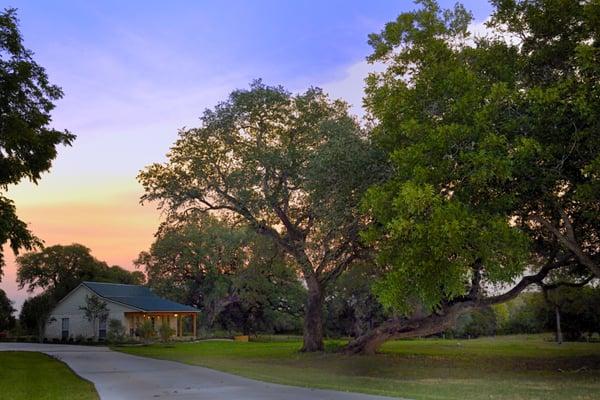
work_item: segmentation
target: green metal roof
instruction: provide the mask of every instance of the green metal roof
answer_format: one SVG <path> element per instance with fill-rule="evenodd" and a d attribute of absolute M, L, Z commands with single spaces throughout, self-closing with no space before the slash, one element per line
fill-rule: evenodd
<path fill-rule="evenodd" d="M 92 282 L 86 281 L 82 283 L 99 296 L 106 299 L 130 306 L 146 312 L 158 312 L 162 311 L 171 312 L 199 312 L 199 310 L 193 307 L 162 298 L 153 293 L 149 288 L 139 285 L 117 284 L 112 283 Z"/>

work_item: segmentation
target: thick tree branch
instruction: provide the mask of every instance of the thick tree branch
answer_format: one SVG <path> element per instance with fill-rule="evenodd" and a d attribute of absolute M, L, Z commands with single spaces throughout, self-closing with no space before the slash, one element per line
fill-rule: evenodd
<path fill-rule="evenodd" d="M 556 227 L 550 222 L 544 218 L 538 215 L 533 215 L 532 220 L 539 223 L 553 234 L 559 242 L 574 254 L 582 265 L 586 266 L 596 277 L 600 278 L 600 266 L 590 257 L 584 252 L 574 239 L 575 239 L 571 223 L 562 210 L 560 211 L 567 230 L 567 235 L 565 235 Z"/>
<path fill-rule="evenodd" d="M 560 281 L 549 284 L 540 283 L 540 285 L 544 291 L 554 290 L 563 287 L 572 287 L 576 288 L 585 286 L 594 279 L 594 276 L 590 276 L 578 282 Z"/>
<path fill-rule="evenodd" d="M 357 251 L 354 251 L 344 259 L 338 263 L 335 267 L 326 273 L 321 273 L 320 280 L 324 286 L 326 286 L 337 279 L 341 273 L 347 269 L 352 262 L 359 258 L 359 255 Z"/>
<path fill-rule="evenodd" d="M 372 354 L 386 341 L 394 339 L 418 337 L 432 335 L 443 331 L 453 326 L 458 316 L 470 310 L 505 302 L 514 298 L 532 284 L 541 283 L 548 275 L 552 271 L 565 266 L 571 261 L 572 256 L 568 254 L 557 259 L 553 257 L 535 274 L 523 277 L 512 289 L 500 295 L 486 298 L 472 298 L 468 295 L 457 298 L 445 303 L 438 312 L 427 315 L 409 319 L 404 318 L 394 318 L 385 322 L 378 327 L 353 340 L 344 348 L 343 352 L 354 354 Z"/>

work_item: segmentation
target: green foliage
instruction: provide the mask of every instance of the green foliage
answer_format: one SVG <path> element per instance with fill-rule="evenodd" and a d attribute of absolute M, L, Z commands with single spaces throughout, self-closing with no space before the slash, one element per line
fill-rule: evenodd
<path fill-rule="evenodd" d="M 386 71 L 368 76 L 365 101 L 372 118 L 378 121 L 373 136 L 386 150 L 394 168 L 393 178 L 368 190 L 363 208 L 375 221 L 364 234 L 364 238 L 379 249 L 379 262 L 390 271 L 375 287 L 381 301 L 387 306 L 409 314 L 417 303 L 433 310 L 442 303 L 467 295 L 473 279 L 481 280 L 481 287 L 513 283 L 530 265 L 536 266 L 561 250 L 556 236 L 538 222 L 542 217 L 563 236 L 566 224 L 560 213 L 566 214 L 582 251 L 589 259 L 576 254 L 578 261 L 592 267 L 600 244 L 599 174 L 600 140 L 597 134 L 600 124 L 600 55 L 598 51 L 598 7 L 596 2 L 531 1 L 497 0 L 489 29 L 495 33 L 474 40 L 467 29 L 472 17 L 460 4 L 451 10 L 441 10 L 436 1 L 420 1 L 418 10 L 402 14 L 379 34 L 369 36 L 373 51 L 369 61 L 385 63 Z M 564 268 L 574 268 L 573 261 Z"/>
<path fill-rule="evenodd" d="M 380 175 L 377 164 L 371 162 L 375 156 L 358 125 L 347 113 L 347 105 L 340 101 L 330 101 L 320 89 L 310 89 L 306 93 L 293 96 L 280 87 L 270 87 L 256 80 L 249 90 L 235 90 L 226 101 L 203 114 L 201 127 L 182 131 L 179 139 L 169 154 L 169 163 L 162 165 L 155 163 L 139 174 L 139 178 L 146 190 L 145 200 L 160 200 L 172 214 L 189 208 L 230 212 L 250 223 L 252 227 L 261 230 L 286 221 L 288 228 L 307 229 L 306 234 L 318 236 L 316 246 L 321 235 L 333 234 L 332 227 L 342 231 L 345 225 L 354 223 L 357 205 L 363 191 L 374 176 Z"/>
<path fill-rule="evenodd" d="M 136 265 L 144 269 L 148 279 L 148 284 L 159 294 L 180 302 L 203 308 L 205 318 L 213 318 L 218 312 L 209 307 L 217 307 L 215 301 L 229 295 L 230 279 L 242 266 L 247 257 L 245 249 L 248 244 L 248 232 L 242 229 L 231 229 L 215 218 L 202 216 L 171 226 L 163 225 L 157 233 L 155 241 L 148 252 L 142 252 L 136 261 Z"/>
<path fill-rule="evenodd" d="M 499 333 L 511 334 L 547 332 L 556 332 L 556 307 L 558 307 L 561 318 L 561 328 L 566 340 L 580 340 L 585 336 L 591 336 L 596 333 L 600 333 L 600 318 L 598 311 L 600 304 L 600 289 L 596 287 L 585 287 L 581 288 L 567 287 L 562 287 L 557 289 L 549 290 L 547 296 L 540 292 L 523 293 L 517 298 L 507 303 L 508 317 L 499 327 Z"/>
<path fill-rule="evenodd" d="M 136 336 L 141 337 L 144 342 L 144 343 L 148 344 L 156 334 L 156 332 L 150 319 L 145 319 L 143 322 L 136 327 Z"/>
<path fill-rule="evenodd" d="M 248 334 L 254 334 L 260 332 L 266 333 L 299 332 L 301 328 L 301 319 L 306 291 L 300 282 L 296 273 L 277 252 L 268 241 L 260 240 L 253 251 L 257 256 L 249 262 L 246 268 L 241 269 L 232 279 L 232 289 L 235 294 L 236 301 L 229 304 L 219 316 L 218 320 L 223 328 Z"/>
<path fill-rule="evenodd" d="M 44 69 L 33 60 L 33 53 L 23 46 L 23 40 L 18 27 L 18 21 L 15 9 L 5 9 L 0 15 L 0 152 L 0 231 L 0 279 L 2 275 L 1 267 L 4 263 L 2 246 L 8 242 L 15 253 L 20 249 L 31 250 L 42 243 L 27 229 L 27 225 L 17 217 L 15 207 L 12 201 L 2 195 L 8 185 L 17 183 L 23 179 L 28 179 L 36 183 L 40 178 L 42 173 L 50 169 L 52 160 L 57 156 L 57 145 L 70 145 L 75 136 L 66 131 L 60 131 L 50 128 L 51 116 L 55 101 L 59 100 L 63 94 L 59 87 L 51 84 Z"/>
<path fill-rule="evenodd" d="M 496 334 L 498 329 L 498 321 L 494 310 L 490 307 L 479 309 L 470 313 L 470 319 L 464 328 L 463 332 L 463 336 L 474 338 L 482 336 L 491 336 Z"/>
<path fill-rule="evenodd" d="M 56 301 L 52 295 L 48 293 L 43 293 L 30 298 L 28 298 L 23 304 L 19 316 L 19 321 L 22 327 L 32 334 L 36 334 L 40 342 L 43 340 L 43 336 L 46 323 L 49 322 L 50 315 L 56 303 Z"/>
<path fill-rule="evenodd" d="M 424 2 L 418 11 L 402 14 L 396 22 L 389 23 L 381 34 L 370 36 L 374 51 L 371 60 L 387 62 L 388 69 L 378 76 L 369 77 L 366 101 L 373 116 L 381 121 L 375 132 L 376 137 L 388 150 L 395 169 L 395 176 L 386 183 L 370 189 L 365 199 L 365 209 L 378 222 L 364 233 L 365 240 L 380 247 L 379 262 L 392 267 L 386 277 L 376 285 L 376 291 L 384 304 L 404 313 L 410 313 L 416 301 L 433 310 L 443 299 L 451 299 L 465 295 L 475 270 L 481 270 L 487 281 L 494 284 L 510 282 L 522 273 L 528 253 L 528 242 L 523 232 L 511 224 L 506 213 L 513 201 L 512 194 L 504 189 L 521 154 L 511 150 L 503 136 L 497 135 L 489 125 L 485 99 L 493 94 L 491 79 L 498 79 L 477 70 L 478 57 L 488 56 L 486 50 L 477 51 L 466 45 L 467 31 L 470 15 L 459 5 L 451 12 L 442 13 L 435 2 Z"/>
<path fill-rule="evenodd" d="M 560 232 L 548 237 L 540 226 L 529 225 L 532 237 L 549 248 L 555 239 L 570 235 L 571 249 L 578 248 L 577 260 L 600 277 L 597 258 L 600 241 L 600 208 L 598 200 L 600 193 L 600 163 L 600 138 L 597 133 L 600 126 L 600 53 L 598 49 L 600 33 L 600 7 L 597 1 L 530 1 L 498 0 L 493 2 L 496 8 L 493 20 L 495 27 L 503 24 L 508 31 L 521 38 L 520 47 L 512 46 L 519 68 L 513 72 L 515 87 L 505 89 L 504 99 L 499 98 L 492 111 L 494 128 L 510 142 L 528 143 L 529 150 L 522 152 L 526 156 L 517 169 L 512 187 L 518 206 L 515 213 L 523 220 L 534 215 L 542 216 Z M 565 229 L 572 226 L 572 235 Z"/>
<path fill-rule="evenodd" d="M 380 197 L 388 196 L 389 187 L 371 189 L 365 201 L 371 206 L 370 210 L 378 221 L 387 222 L 383 233 L 379 225 L 365 232 L 365 239 L 380 245 L 379 262 L 395 266 L 384 279 L 376 283 L 375 289 L 384 304 L 403 312 L 410 312 L 411 299 L 417 298 L 428 308 L 433 308 L 443 299 L 450 299 L 464 294 L 471 272 L 476 264 L 484 265 L 487 279 L 492 283 L 509 282 L 521 273 L 527 249 L 527 241 L 520 232 L 509 225 L 508 221 L 486 212 L 477 212 L 472 205 L 468 205 L 453 198 L 447 199 L 442 195 L 434 193 L 433 186 L 426 184 L 421 186 L 409 181 L 403 185 L 391 200 L 391 205 Z M 376 239 L 385 233 L 385 240 L 380 242 Z"/>
<path fill-rule="evenodd" d="M 107 314 L 108 312 L 107 303 L 99 297 L 95 295 L 86 295 L 85 305 L 78 308 L 83 311 L 85 316 L 87 320 L 91 322 Z"/>
<path fill-rule="evenodd" d="M 7 296 L 4 290 L 0 289 L 0 332 L 6 331 L 12 329 L 15 325 L 15 319 L 13 314 L 16 310 L 12 307 L 13 303 Z"/>
<path fill-rule="evenodd" d="M 85 318 L 91 323 L 94 334 L 94 339 L 97 339 L 97 322 L 102 319 L 107 318 L 109 310 L 108 311 L 107 303 L 99 297 L 95 295 L 86 295 L 86 298 L 84 306 L 80 306 L 79 309 L 84 312 Z"/>
<path fill-rule="evenodd" d="M 255 234 L 252 230 L 242 226 L 231 227 L 213 217 L 204 215 L 176 224 L 162 226 L 149 252 L 140 253 L 136 265 L 144 268 L 148 277 L 148 284 L 159 294 L 177 301 L 197 307 L 201 310 L 201 326 L 203 330 L 225 329 L 234 331 L 253 332 L 259 331 L 276 332 L 298 329 L 304 291 L 294 270 L 287 265 L 282 254 L 271 241 Z"/>
<path fill-rule="evenodd" d="M 26 287 L 30 292 L 36 289 L 46 290 L 59 300 L 72 290 L 83 281 L 94 281 L 133 284 L 143 283 L 145 277 L 139 271 L 131 272 L 117 266 L 110 267 L 104 262 L 98 260 L 92 256 L 89 248 L 79 244 L 74 244 L 66 246 L 58 245 L 45 248 L 37 252 L 33 252 L 17 257 L 17 281 L 20 288 Z"/>
<path fill-rule="evenodd" d="M 110 319 L 108 322 L 108 327 L 107 338 L 109 342 L 114 343 L 120 343 L 124 342 L 126 338 L 126 334 L 125 329 L 120 319 Z"/>
<path fill-rule="evenodd" d="M 384 309 L 372 291 L 372 284 L 380 278 L 381 273 L 373 263 L 357 264 L 351 269 L 343 273 L 331 288 L 325 303 L 326 318 L 325 327 L 328 337 L 356 337 L 379 325 L 390 316 Z"/>
<path fill-rule="evenodd" d="M 169 324 L 165 322 L 163 322 L 159 328 L 158 333 L 160 337 L 161 342 L 166 343 L 170 342 L 171 337 L 177 332 L 172 328 L 171 328 Z"/>
<path fill-rule="evenodd" d="M 561 327 L 566 340 L 580 340 L 584 335 L 591 336 L 596 333 L 600 334 L 600 288 L 596 287 L 573 288 L 571 287 L 563 287 L 550 291 L 546 302 L 542 303 L 537 311 L 544 326 L 548 330 L 556 330 L 555 307 L 559 308 L 561 319 Z"/>
<path fill-rule="evenodd" d="M 366 188 L 386 173 L 381 155 L 372 145 L 356 120 L 348 114 L 348 105 L 340 101 L 331 101 L 320 89 L 312 88 L 301 94 L 293 95 L 280 87 L 267 86 L 260 81 L 254 81 L 248 90 L 235 90 L 227 100 L 204 112 L 201 127 L 182 130 L 165 163 L 149 165 L 138 177 L 146 190 L 142 200 L 157 201 L 167 211 L 169 220 L 186 218 L 195 213 L 212 212 L 233 222 L 242 222 L 259 234 L 266 236 L 288 255 L 305 279 L 311 296 L 307 297 L 305 325 L 308 351 L 322 349 L 321 311 L 325 288 L 364 253 L 357 233 L 364 220 L 360 217 L 358 206 Z"/>
<path fill-rule="evenodd" d="M 505 334 L 511 334 L 536 333 L 543 332 L 545 327 L 545 316 L 539 311 L 546 307 L 543 295 L 539 292 L 529 292 L 523 294 L 506 304 L 508 312 L 508 317 L 504 324 L 500 326 L 500 331 Z"/>

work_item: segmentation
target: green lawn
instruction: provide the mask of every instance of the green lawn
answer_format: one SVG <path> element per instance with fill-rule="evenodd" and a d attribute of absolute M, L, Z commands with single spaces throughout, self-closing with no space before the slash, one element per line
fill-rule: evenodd
<path fill-rule="evenodd" d="M 93 384 L 80 378 L 75 374 L 63 363 L 41 353 L 29 352 L 0 352 L 0 399 L 21 400 L 28 400 L 32 399 L 41 400 L 45 399 L 52 400 L 60 399 L 79 400 L 95 400 L 99 398 Z"/>
<path fill-rule="evenodd" d="M 297 352 L 300 346 L 300 341 L 276 342 L 252 342 L 248 343 L 217 341 L 131 347 L 117 347 L 116 350 L 138 355 L 172 360 L 203 366 L 276 383 L 370 393 L 419 399 L 600 399 L 600 343 L 569 343 L 558 345 L 547 341 L 541 336 L 517 336 L 468 340 L 423 340 L 397 341 L 386 344 L 381 354 L 373 356 L 344 356 L 330 351 L 322 354 L 301 354 Z M 328 348 L 335 348 L 340 342 L 328 342 Z"/>

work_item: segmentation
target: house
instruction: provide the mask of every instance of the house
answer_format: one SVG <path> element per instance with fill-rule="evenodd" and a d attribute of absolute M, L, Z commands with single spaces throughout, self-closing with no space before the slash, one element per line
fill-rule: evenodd
<path fill-rule="evenodd" d="M 176 332 L 176 338 L 196 337 L 196 328 L 198 309 L 162 298 L 153 293 L 150 289 L 145 286 L 96 282 L 83 282 L 60 300 L 52 311 L 45 329 L 45 337 L 49 340 L 66 340 L 80 338 L 91 338 L 95 337 L 101 340 L 107 337 L 108 321 L 115 319 L 121 321 L 126 333 L 132 337 L 136 336 L 136 328 L 145 320 L 150 320 L 156 331 L 165 322 Z M 109 315 L 94 324 L 87 319 L 84 312 L 81 308 L 86 305 L 86 297 L 94 295 L 106 302 Z"/>

